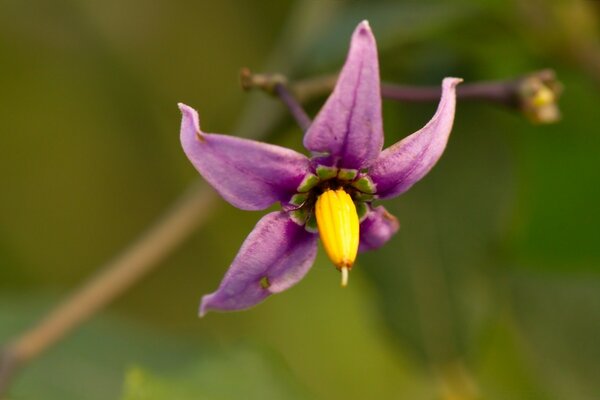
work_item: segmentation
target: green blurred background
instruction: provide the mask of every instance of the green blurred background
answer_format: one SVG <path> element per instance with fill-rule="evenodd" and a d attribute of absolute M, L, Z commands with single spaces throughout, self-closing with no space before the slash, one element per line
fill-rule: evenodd
<path fill-rule="evenodd" d="M 346 290 L 339 287 L 339 276 L 321 251 L 309 276 L 294 288 L 246 312 L 196 317 L 200 296 L 214 290 L 246 235 L 262 214 L 240 211 L 219 200 L 208 221 L 150 275 L 87 324 L 32 363 L 17 377 L 10 399 L 366 399 L 562 399 L 600 399 L 600 245 L 600 121 L 598 117 L 600 75 L 599 2 L 580 0 L 284 1 L 0 0 L 0 343 L 16 337 L 147 228 L 198 177 L 178 145 L 179 100 L 198 108 L 205 131 L 249 135 L 284 109 L 262 93 L 244 94 L 238 86 L 238 70 L 245 66 L 257 71 L 284 71 L 297 78 L 336 71 L 342 64 L 351 32 L 359 21 L 368 18 L 379 42 L 382 79 L 399 83 L 438 84 L 444 76 L 461 76 L 467 81 L 511 78 L 544 67 L 554 68 L 566 88 L 561 103 L 564 119 L 555 125 L 535 126 L 515 112 L 486 104 L 459 103 L 455 126 L 446 154 L 430 175 L 404 196 L 385 205 L 401 220 L 402 230 L 380 251 L 361 255 Z M 386 144 L 390 144 L 425 124 L 436 105 L 384 102 Z M 301 132 L 285 114 L 263 138 L 300 149 Z M 317 101 L 308 108 L 314 113 L 320 105 Z"/>

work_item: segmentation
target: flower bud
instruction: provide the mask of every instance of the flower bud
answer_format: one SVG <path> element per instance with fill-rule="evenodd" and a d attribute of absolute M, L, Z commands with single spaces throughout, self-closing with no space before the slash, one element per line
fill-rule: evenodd
<path fill-rule="evenodd" d="M 517 95 L 520 109 L 532 122 L 542 124 L 553 123 L 559 120 L 561 116 L 557 102 L 562 92 L 562 85 L 557 81 L 553 71 L 543 71 L 540 73 L 528 76 L 520 80 L 518 84 Z"/>

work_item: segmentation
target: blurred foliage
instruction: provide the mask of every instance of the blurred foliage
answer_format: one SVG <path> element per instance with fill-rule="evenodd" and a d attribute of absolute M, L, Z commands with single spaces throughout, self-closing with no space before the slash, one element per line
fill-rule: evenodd
<path fill-rule="evenodd" d="M 394 82 L 438 84 L 444 76 L 462 76 L 466 81 L 504 79 L 546 67 L 555 69 L 566 90 L 560 102 L 564 120 L 553 126 L 531 126 L 523 116 L 487 104 L 459 103 L 455 128 L 446 154 L 429 176 L 400 199 L 385 204 L 402 222 L 401 232 L 380 251 L 361 255 L 346 290 L 338 287 L 338 276 L 321 253 L 310 275 L 296 287 L 247 312 L 195 318 L 200 295 L 212 291 L 260 214 L 239 211 L 223 202 L 211 220 L 154 273 L 103 314 L 28 367 L 11 394 L 16 399 L 107 399 L 124 394 L 124 399 L 197 398 L 252 398 L 361 398 L 577 400 L 597 399 L 600 388 L 595 372 L 600 368 L 600 252 L 597 229 L 600 224 L 600 126 L 597 118 L 600 76 L 600 8 L 593 0 L 369 1 L 312 2 L 313 10 L 326 9 L 329 24 L 314 25 L 314 42 L 297 54 L 296 76 L 330 72 L 340 67 L 352 29 L 359 20 L 369 19 L 380 44 L 382 78 Z M 0 154 L 0 341 L 4 342 L 35 322 L 65 292 L 78 284 L 146 227 L 196 176 L 178 146 L 178 100 L 198 108 L 206 131 L 231 133 L 246 95 L 238 89 L 237 73 L 243 65 L 257 71 L 267 67 L 270 50 L 286 27 L 288 13 L 299 11 L 291 1 L 87 1 L 0 1 Z M 431 115 L 436 105 L 383 103 L 387 145 L 419 128 Z M 269 136 L 271 141 L 300 149 L 300 132 L 289 119 Z M 264 116 L 282 107 L 274 101 L 265 101 Z"/>
<path fill-rule="evenodd" d="M 199 365 L 182 372 L 180 371 L 171 372 L 169 378 L 158 377 L 138 367 L 133 367 L 127 372 L 123 400 L 151 400 L 174 399 L 182 400 L 219 399 L 308 399 L 312 398 L 293 382 L 286 369 L 266 358 L 258 352 L 245 349 L 235 349 L 231 351 L 225 351 L 216 358 L 204 358 Z"/>
<path fill-rule="evenodd" d="M 196 341 L 179 337 L 173 337 L 157 328 L 135 323 L 120 317 L 101 317 L 86 325 L 68 340 L 49 351 L 46 355 L 26 369 L 11 392 L 11 399 L 113 399 L 118 398 L 125 369 L 135 363 L 153 366 L 163 372 L 186 368 L 200 356 L 208 355 L 213 351 Z M 11 293 L 0 296 L 0 338 L 5 339 L 29 326 L 32 321 L 42 316 L 48 305 L 56 302 L 56 296 L 25 296 L 21 294 Z"/>
<path fill-rule="evenodd" d="M 51 399 L 118 399 L 124 369 L 128 371 L 124 389 L 123 400 L 186 399 L 227 399 L 242 398 L 253 399 L 264 398 L 307 399 L 312 398 L 304 387 L 295 381 L 284 361 L 269 349 L 247 341 L 224 347 L 216 343 L 200 342 L 190 337 L 174 336 L 151 327 L 133 323 L 120 318 L 109 317 L 98 319 L 82 329 L 68 341 L 54 349 L 38 364 L 29 368 L 13 391 L 14 398 Z M 41 305 L 56 301 L 53 297 L 41 298 L 26 298 L 16 295 L 2 297 L 0 305 L 0 336 L 5 337 L 7 333 L 25 327 L 32 316 L 39 316 L 45 308 Z M 152 373 L 133 365 L 140 364 L 151 366 L 156 372 Z"/>

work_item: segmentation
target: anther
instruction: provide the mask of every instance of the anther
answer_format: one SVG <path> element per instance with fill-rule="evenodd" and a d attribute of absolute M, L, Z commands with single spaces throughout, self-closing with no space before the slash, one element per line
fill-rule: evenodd
<path fill-rule="evenodd" d="M 348 273 L 354 263 L 357 254 L 359 241 L 359 220 L 354 202 L 348 193 L 342 189 L 332 190 L 327 188 L 318 198 L 315 207 L 316 218 L 319 232 L 322 242 L 327 254 L 332 262 L 342 272 L 342 286 L 346 286 L 348 279 Z"/>

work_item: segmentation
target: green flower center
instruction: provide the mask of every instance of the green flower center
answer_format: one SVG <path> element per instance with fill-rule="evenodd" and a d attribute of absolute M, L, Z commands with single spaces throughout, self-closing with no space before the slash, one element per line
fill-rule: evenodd
<path fill-rule="evenodd" d="M 360 222 L 364 219 L 368 210 L 367 204 L 371 202 L 376 196 L 375 186 L 368 175 L 361 173 L 357 170 L 349 169 L 340 169 L 333 167 L 318 166 L 315 173 L 307 174 L 301 183 L 298 187 L 297 192 L 289 201 L 290 213 L 293 220 L 297 223 L 305 226 L 307 230 L 314 233 L 318 232 L 318 227 L 316 218 L 315 207 L 320 196 L 327 191 L 331 191 L 342 190 L 349 195 L 355 206 Z"/>

